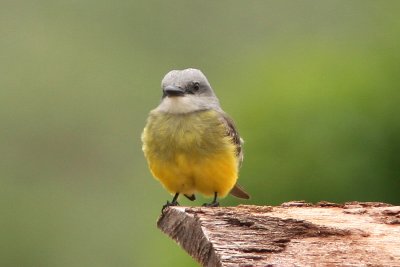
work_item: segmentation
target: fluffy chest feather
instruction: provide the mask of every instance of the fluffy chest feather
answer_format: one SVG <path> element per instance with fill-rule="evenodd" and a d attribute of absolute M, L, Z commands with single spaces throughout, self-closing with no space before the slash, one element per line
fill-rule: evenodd
<path fill-rule="evenodd" d="M 164 159 L 169 159 L 174 158 L 177 153 L 189 154 L 196 157 L 218 153 L 227 149 L 230 150 L 233 145 L 230 139 L 226 134 L 225 125 L 220 121 L 219 114 L 213 110 L 201 111 L 183 114 L 172 114 L 157 112 L 151 113 L 142 137 L 144 145 L 143 147 L 145 154 Z"/>

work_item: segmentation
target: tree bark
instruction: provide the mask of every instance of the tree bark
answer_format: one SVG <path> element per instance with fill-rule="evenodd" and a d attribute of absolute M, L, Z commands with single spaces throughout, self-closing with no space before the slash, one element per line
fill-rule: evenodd
<path fill-rule="evenodd" d="M 353 202 L 342 204 L 320 202 L 314 205 L 300 201 L 283 203 L 279 206 L 256 206 L 242 205 L 235 207 L 172 207 L 166 208 L 157 223 L 159 228 L 173 239 L 203 266 L 240 266 L 244 267 L 257 266 L 400 266 L 400 206 L 393 206 L 389 204 L 370 202 Z"/>

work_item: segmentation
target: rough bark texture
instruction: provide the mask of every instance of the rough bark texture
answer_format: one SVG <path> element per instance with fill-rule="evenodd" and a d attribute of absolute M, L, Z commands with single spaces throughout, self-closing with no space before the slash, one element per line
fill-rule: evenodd
<path fill-rule="evenodd" d="M 355 202 L 340 204 L 321 202 L 314 205 L 300 201 L 284 203 L 278 207 L 266 206 L 246 206 L 213 208 L 209 207 L 168 207 L 158 220 L 158 227 L 173 239 L 194 258 L 204 266 L 318 266 L 400 266 L 400 206 L 393 206 L 385 203 Z"/>

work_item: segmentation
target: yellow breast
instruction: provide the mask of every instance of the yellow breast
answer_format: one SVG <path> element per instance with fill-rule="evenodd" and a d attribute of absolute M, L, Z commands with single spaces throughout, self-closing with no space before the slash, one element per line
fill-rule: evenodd
<path fill-rule="evenodd" d="M 215 111 L 209 110 L 207 111 L 201 111 L 185 114 L 169 114 L 152 112 L 149 117 L 148 122 L 142 135 L 143 149 L 152 173 L 164 186 L 171 193 L 191 194 L 198 192 L 210 197 L 216 191 L 220 197 L 226 196 L 235 184 L 238 176 L 238 160 L 235 154 L 235 146 L 230 138 L 226 134 L 225 125 L 220 121 L 219 114 Z"/>

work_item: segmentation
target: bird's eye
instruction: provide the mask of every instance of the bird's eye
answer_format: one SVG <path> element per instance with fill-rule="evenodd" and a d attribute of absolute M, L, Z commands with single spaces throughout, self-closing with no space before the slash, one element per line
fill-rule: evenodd
<path fill-rule="evenodd" d="M 200 85 L 199 82 L 195 82 L 194 81 L 193 86 L 194 91 L 198 91 L 200 89 Z"/>

